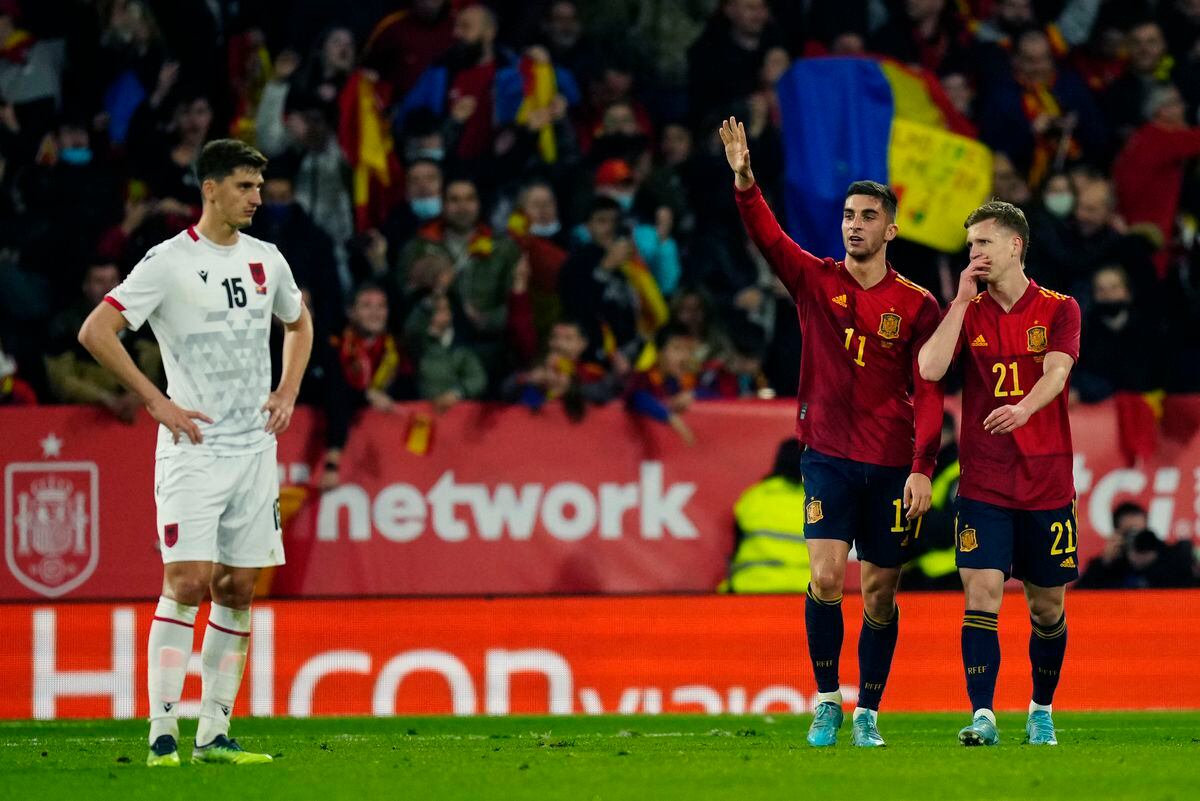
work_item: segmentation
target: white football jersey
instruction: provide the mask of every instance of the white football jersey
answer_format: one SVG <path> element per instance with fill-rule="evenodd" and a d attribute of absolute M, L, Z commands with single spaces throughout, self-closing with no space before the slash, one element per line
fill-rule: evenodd
<path fill-rule="evenodd" d="M 269 340 L 272 313 L 288 324 L 297 320 L 301 313 L 301 295 L 287 262 L 275 246 L 241 233 L 233 246 L 220 246 L 206 239 L 193 227 L 150 249 L 126 279 L 104 299 L 121 312 L 134 331 L 148 320 L 160 347 L 171 399 L 182 408 L 202 412 L 214 421 L 211 425 L 197 420 L 204 441 L 197 447 L 184 435 L 176 445 L 168 428 L 160 425 L 156 453 L 159 458 L 200 448 L 217 455 L 250 454 L 269 448 L 275 437 L 264 430 L 268 416 L 262 409 L 269 396 L 271 375 Z"/>

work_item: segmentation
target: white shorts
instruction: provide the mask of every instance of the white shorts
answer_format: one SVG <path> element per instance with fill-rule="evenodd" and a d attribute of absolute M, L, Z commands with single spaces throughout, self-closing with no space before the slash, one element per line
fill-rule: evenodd
<path fill-rule="evenodd" d="M 247 455 L 221 456 L 183 453 L 156 460 L 155 493 L 160 550 L 164 563 L 187 561 L 208 561 L 234 567 L 264 567 L 284 564 L 279 508 L 279 484 L 276 448 L 274 444 L 267 450 Z"/>

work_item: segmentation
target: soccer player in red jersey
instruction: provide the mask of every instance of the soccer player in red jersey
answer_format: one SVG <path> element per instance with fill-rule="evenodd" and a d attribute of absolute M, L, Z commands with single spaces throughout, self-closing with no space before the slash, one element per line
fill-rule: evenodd
<path fill-rule="evenodd" d="M 958 292 L 933 337 L 919 350 L 921 376 L 939 381 L 958 355 L 964 372 L 962 429 L 960 440 L 961 475 L 956 508 L 957 561 L 966 594 L 962 649 L 967 688 L 974 712 L 972 724 L 958 734 L 963 745 L 995 745 L 999 739 L 992 707 L 1000 656 L 997 622 L 1005 580 L 1011 575 L 1023 580 L 1032 622 L 1030 641 L 1033 689 L 1026 730 L 1030 744 L 1057 744 L 1050 708 L 1066 649 L 1065 585 L 1078 577 L 1072 442 L 1068 414 L 1068 377 L 1080 350 L 1080 311 L 1075 299 L 1040 287 L 1024 274 L 1024 259 L 1029 240 L 1029 226 L 1020 208 L 995 200 L 976 209 L 966 220 L 971 261 L 961 274 Z M 977 294 L 977 279 L 984 281 L 987 291 Z"/>
<path fill-rule="evenodd" d="M 930 507 L 932 469 L 940 437 L 943 397 L 939 384 L 921 379 L 915 354 L 936 328 L 941 313 L 932 294 L 901 276 L 886 262 L 886 244 L 896 236 L 896 197 L 886 186 L 870 181 L 855 182 L 846 192 L 842 223 L 845 260 L 821 259 L 802 249 L 782 231 L 754 180 L 744 127 L 731 117 L 719 129 L 735 179 L 736 202 L 750 237 L 795 301 L 803 336 L 798 402 L 797 436 L 806 446 L 801 465 L 807 495 L 805 531 L 812 573 L 806 601 L 806 631 L 820 699 L 807 738 L 811 746 L 834 746 L 843 717 L 838 667 L 843 636 L 841 602 L 846 562 L 853 543 L 861 564 L 864 617 L 859 643 L 860 689 L 852 727 L 855 746 L 884 746 L 875 721 L 898 636 L 898 610 L 894 599 L 909 541 L 919 536 L 921 515 Z"/>

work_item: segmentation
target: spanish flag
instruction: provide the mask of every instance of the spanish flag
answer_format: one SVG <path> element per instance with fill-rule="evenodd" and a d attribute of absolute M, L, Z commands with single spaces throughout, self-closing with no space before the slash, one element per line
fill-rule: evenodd
<path fill-rule="evenodd" d="M 388 103 L 386 87 L 360 70 L 352 74 L 343 88 L 339 98 L 339 120 L 338 140 L 351 168 L 356 229 L 360 233 L 383 223 L 400 188 L 402 170 L 394 152 L 392 135 L 383 113 Z"/>
<path fill-rule="evenodd" d="M 554 68 L 550 63 L 523 56 L 520 60 L 518 66 L 522 82 L 523 99 L 517 111 L 516 122 L 523 125 L 531 111 L 546 109 L 551 106 L 558 92 L 557 81 Z M 546 163 L 554 163 L 557 159 L 557 148 L 552 121 L 541 127 L 538 133 L 538 148 L 542 161 Z"/>

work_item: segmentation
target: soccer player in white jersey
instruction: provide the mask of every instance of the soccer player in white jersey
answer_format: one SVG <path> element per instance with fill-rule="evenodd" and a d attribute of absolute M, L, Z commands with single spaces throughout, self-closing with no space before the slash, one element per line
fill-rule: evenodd
<path fill-rule="evenodd" d="M 288 265 L 276 247 L 241 233 L 259 207 L 265 156 L 239 140 L 223 139 L 206 144 L 195 166 L 204 201 L 199 223 L 149 250 L 125 280 L 94 309 L 80 330 L 79 341 L 141 399 L 159 425 L 154 490 L 165 579 L 148 638 L 149 766 L 179 766 L 177 710 L 194 641 L 194 621 L 206 591 L 211 591 L 212 604 L 201 649 L 203 687 L 199 724 L 191 759 L 195 763 L 253 764 L 272 761 L 270 755 L 247 752 L 228 736 L 230 714 L 240 685 L 249 644 L 252 597 L 260 568 L 284 563 L 279 516 L 276 434 L 287 428 L 312 347 L 313 325 Z M 169 387 L 165 396 L 138 369 L 117 338 L 126 325 L 135 330 L 148 321 L 159 343 Z M 285 325 L 281 383 L 271 392 L 269 341 L 272 314 Z"/>

